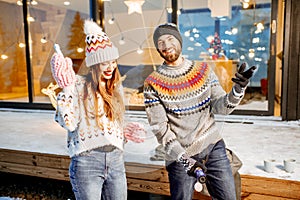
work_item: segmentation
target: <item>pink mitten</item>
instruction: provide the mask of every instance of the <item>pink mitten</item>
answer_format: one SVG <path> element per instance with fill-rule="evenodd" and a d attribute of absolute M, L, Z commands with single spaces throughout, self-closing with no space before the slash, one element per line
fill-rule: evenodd
<path fill-rule="evenodd" d="M 76 80 L 75 73 L 72 67 L 72 60 L 69 58 L 68 57 L 64 58 L 64 57 L 62 54 L 54 53 L 50 61 L 52 74 L 55 80 L 60 87 L 63 88 L 73 84 L 75 81 Z"/>
<path fill-rule="evenodd" d="M 129 122 L 124 129 L 124 134 L 126 139 L 129 140 L 130 140 L 136 143 L 140 143 L 144 142 L 144 138 L 142 137 L 145 137 L 146 132 L 141 124 L 137 122 Z"/>

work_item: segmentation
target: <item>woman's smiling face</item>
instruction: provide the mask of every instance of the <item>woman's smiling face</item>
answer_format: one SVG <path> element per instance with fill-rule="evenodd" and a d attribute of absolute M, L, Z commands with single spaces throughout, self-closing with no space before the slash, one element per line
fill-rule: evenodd
<path fill-rule="evenodd" d="M 112 61 L 107 61 L 102 63 L 101 62 L 99 66 L 100 68 L 101 74 L 103 77 L 103 78 L 107 79 L 111 79 L 114 71 L 117 66 L 117 61 L 115 60 L 110 60 Z"/>

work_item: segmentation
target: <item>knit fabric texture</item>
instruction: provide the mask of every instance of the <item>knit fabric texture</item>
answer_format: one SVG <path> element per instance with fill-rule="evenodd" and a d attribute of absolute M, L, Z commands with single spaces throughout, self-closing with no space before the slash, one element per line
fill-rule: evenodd
<path fill-rule="evenodd" d="M 86 40 L 85 38 L 86 46 L 86 57 L 85 59 L 87 68 L 88 67 L 97 64 L 112 60 L 118 59 L 119 55 L 118 50 L 111 41 L 110 39 L 105 32 L 103 32 L 101 27 L 99 27 L 97 23 L 94 22 L 89 20 L 85 20 L 84 27 L 84 31 L 86 35 Z"/>
<path fill-rule="evenodd" d="M 51 67 L 52 75 L 56 82 L 59 86 L 61 88 L 63 88 L 73 84 L 74 83 L 76 79 L 75 77 L 75 73 L 72 66 L 72 60 L 69 58 L 68 57 L 64 58 L 64 57 L 62 54 L 54 53 L 51 59 L 50 63 Z"/>
<path fill-rule="evenodd" d="M 214 114 L 230 114 L 243 98 L 237 97 L 233 95 L 232 91 L 227 94 L 220 85 L 217 77 L 212 69 L 207 63 L 201 62 L 192 62 L 186 59 L 180 66 L 167 66 L 163 64 L 155 71 L 146 78 L 144 85 L 144 95 L 145 107 L 149 123 L 154 134 L 156 135 L 158 142 L 164 146 L 166 156 L 165 160 L 177 160 L 184 153 L 190 156 L 198 154 L 211 144 L 214 144 L 222 138 L 221 134 L 215 123 Z"/>
<path fill-rule="evenodd" d="M 165 23 L 167 24 L 162 24 L 157 27 L 154 32 L 153 36 L 153 40 L 157 50 L 158 48 L 158 40 L 160 36 L 165 35 L 167 34 L 172 35 L 178 40 L 181 46 L 182 46 L 182 38 L 180 33 L 176 25 L 172 23 Z"/>
<path fill-rule="evenodd" d="M 72 157 L 91 150 L 108 145 L 112 145 L 122 150 L 124 149 L 124 144 L 125 140 L 123 132 L 123 126 L 116 121 L 110 121 L 104 113 L 104 104 L 101 94 L 97 95 L 98 99 L 99 116 L 101 116 L 99 120 L 103 127 L 101 128 L 97 125 L 96 118 L 94 114 L 94 109 L 93 92 L 88 90 L 88 98 L 87 107 L 84 106 L 84 91 L 86 83 L 85 77 L 76 74 L 76 82 L 68 87 L 65 87 L 62 92 L 59 93 L 57 97 L 57 108 L 55 116 L 55 120 L 64 128 L 68 131 L 67 146 L 69 152 L 69 156 Z M 119 90 L 122 90 L 122 86 L 120 86 Z"/>

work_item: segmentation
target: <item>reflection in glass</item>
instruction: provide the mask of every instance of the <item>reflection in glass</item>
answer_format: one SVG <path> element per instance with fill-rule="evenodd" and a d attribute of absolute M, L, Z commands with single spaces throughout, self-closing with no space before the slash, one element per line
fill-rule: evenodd
<path fill-rule="evenodd" d="M 85 43 L 84 41 L 85 37 L 82 29 L 83 21 L 89 18 L 88 1 L 83 1 L 79 0 L 73 1 L 66 5 L 63 1 L 54 3 L 54 2 L 44 0 L 36 1 L 28 1 L 27 6 L 27 15 L 29 46 L 31 70 L 32 71 L 31 78 L 32 86 L 28 86 L 26 63 L 24 32 L 23 17 L 23 6 L 22 1 L 5 1 L 0 1 L 0 9 L 1 15 L 0 26 L 2 27 L 0 30 L 1 39 L 0 44 L 1 48 L 0 71 L 0 101 L 28 102 L 28 87 L 32 87 L 33 93 L 33 101 L 45 103 L 50 102 L 49 97 L 41 91 L 47 88 L 49 94 L 49 88 L 56 89 L 56 87 L 52 87 L 51 83 L 55 85 L 55 81 L 52 77 L 50 65 L 50 60 L 54 51 L 53 47 L 54 43 L 58 43 L 63 51 L 64 55 L 69 57 L 73 60 L 75 72 L 81 72 L 84 68 L 83 64 Z"/>
<path fill-rule="evenodd" d="M 33 74 L 32 76 L 34 93 L 34 102 L 49 102 L 50 98 L 42 90 L 52 88 L 51 83 L 56 84 L 51 74 L 50 59 L 54 52 L 53 45 L 55 43 L 59 44 L 64 56 L 71 58 L 73 62 L 73 68 L 77 74 L 85 63 L 82 61 L 84 60 L 85 36 L 83 32 L 83 26 L 84 20 L 88 18 L 88 10 L 76 10 L 79 9 L 70 6 L 74 6 L 73 2 L 68 5 L 63 5 L 63 2 L 52 5 L 47 2 L 45 3 L 39 1 L 38 5 L 34 6 L 30 5 L 28 8 L 30 14 L 36 21 L 29 23 L 29 34 L 32 39 L 31 54 L 31 62 Z M 59 90 L 55 90 L 56 94 Z"/>
<path fill-rule="evenodd" d="M 23 23 L 22 8 L 16 4 L 11 4 L 0 0 L 0 11 L 1 15 L 0 22 L 0 56 L 1 54 L 0 63 L 0 101 L 9 101 L 28 102 L 27 77 L 26 65 L 25 52 L 25 43 L 24 38 Z M 12 12 L 14 16 L 12 18 L 11 14 Z"/>
<path fill-rule="evenodd" d="M 183 55 L 190 59 L 203 60 L 213 63 L 215 71 L 219 78 L 224 90 L 228 92 L 232 86 L 231 78 L 234 74 L 241 63 L 246 62 L 249 67 L 254 65 L 258 68 L 247 89 L 246 94 L 238 109 L 263 110 L 268 110 L 267 93 L 267 82 L 270 39 L 270 33 L 271 1 L 265 1 L 261 3 L 252 4 L 247 7 L 243 8 L 240 2 L 231 5 L 231 9 L 228 16 L 211 17 L 213 8 L 198 8 L 186 10 L 182 9 L 178 19 L 180 31 L 183 33 Z"/>

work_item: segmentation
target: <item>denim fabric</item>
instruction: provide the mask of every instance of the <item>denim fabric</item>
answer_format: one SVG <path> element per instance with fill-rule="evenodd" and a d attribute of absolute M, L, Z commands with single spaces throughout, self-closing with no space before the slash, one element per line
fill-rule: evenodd
<path fill-rule="evenodd" d="M 116 149 L 111 152 L 103 152 L 96 149 L 78 156 L 72 157 L 69 169 L 70 177 L 70 182 L 71 182 L 73 191 L 77 200 L 127 200 L 127 186 L 123 153 L 120 149 Z"/>
<path fill-rule="evenodd" d="M 203 153 L 193 156 L 193 158 L 201 162 L 205 161 L 205 166 L 207 167 L 206 178 L 207 178 L 206 185 L 209 192 L 212 198 L 218 200 L 236 200 L 235 186 L 231 168 L 230 163 L 227 157 L 226 152 L 225 144 L 222 139 L 213 146 L 209 147 L 203 152 L 209 152 L 205 156 Z M 173 163 L 168 163 L 166 168 L 168 172 L 170 185 L 171 199 L 174 200 L 191 200 L 193 195 L 194 189 L 194 185 L 197 180 L 193 177 L 188 176 L 184 169 L 182 164 L 178 162 L 171 162 Z"/>

